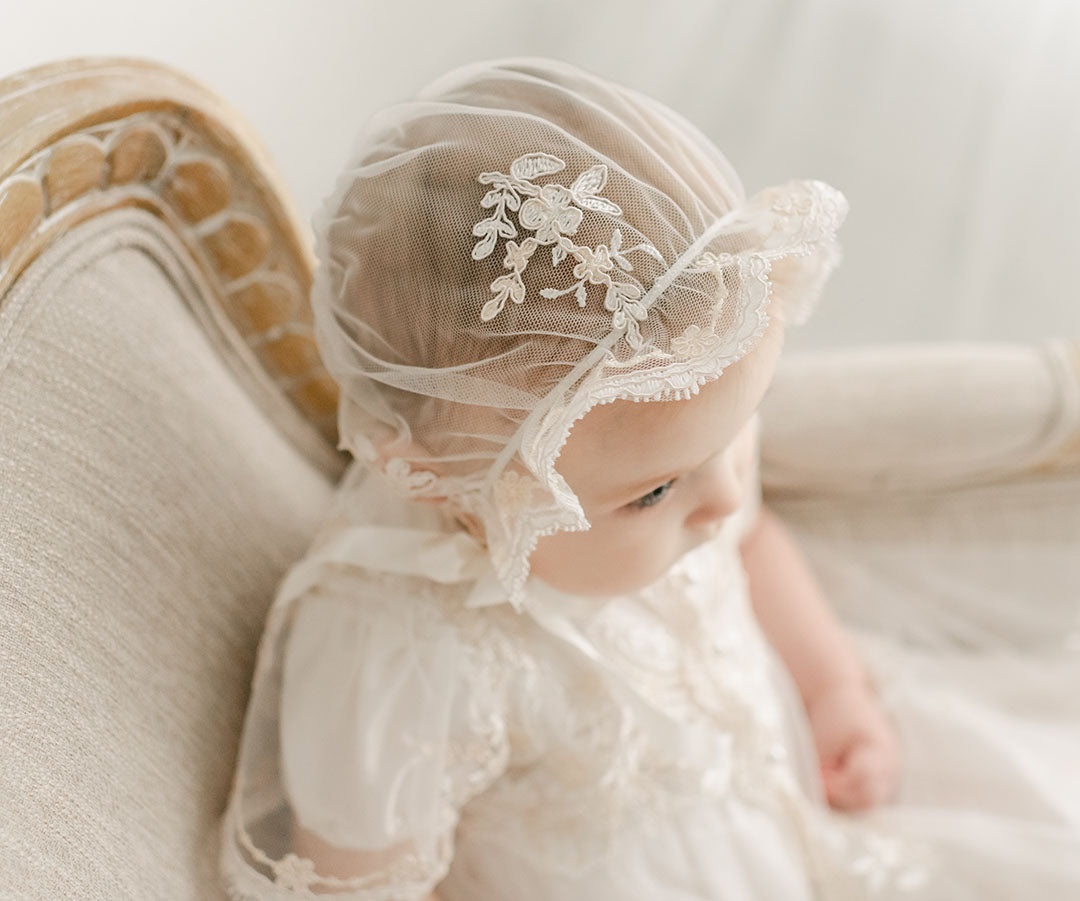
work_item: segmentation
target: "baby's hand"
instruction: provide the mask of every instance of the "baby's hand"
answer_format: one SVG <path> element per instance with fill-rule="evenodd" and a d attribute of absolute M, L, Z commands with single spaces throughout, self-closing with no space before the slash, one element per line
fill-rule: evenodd
<path fill-rule="evenodd" d="M 891 799 L 898 785 L 900 769 L 900 744 L 894 728 L 870 687 L 863 682 L 844 682 L 825 690 L 807 704 L 807 710 L 819 757 L 826 796 L 832 807 L 845 810 L 865 809 Z"/>

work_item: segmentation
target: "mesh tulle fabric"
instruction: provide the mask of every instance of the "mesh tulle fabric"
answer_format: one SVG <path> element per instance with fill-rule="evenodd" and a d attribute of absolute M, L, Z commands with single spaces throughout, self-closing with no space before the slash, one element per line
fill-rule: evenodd
<path fill-rule="evenodd" d="M 517 605 L 528 573 L 528 558 L 539 536 L 561 529 L 588 529 L 582 508 L 554 464 L 574 422 L 595 405 L 617 399 L 672 400 L 688 397 L 755 346 L 773 314 L 793 324 L 806 319 L 840 253 L 834 235 L 848 208 L 841 193 L 818 181 L 791 181 L 747 197 L 728 161 L 697 129 L 667 106 L 570 65 L 548 59 L 518 58 L 479 62 L 452 71 L 422 89 L 415 99 L 381 110 L 367 121 L 333 192 L 315 217 L 319 266 L 313 295 L 318 341 L 327 366 L 342 386 L 341 441 L 408 495 L 449 498 L 453 507 L 480 522 L 505 596 Z"/>

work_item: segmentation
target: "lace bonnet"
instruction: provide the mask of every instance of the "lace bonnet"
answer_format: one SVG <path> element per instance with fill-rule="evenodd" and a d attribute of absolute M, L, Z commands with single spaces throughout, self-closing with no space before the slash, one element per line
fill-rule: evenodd
<path fill-rule="evenodd" d="M 731 165 L 698 129 L 662 103 L 559 60 L 508 57 L 465 65 L 429 83 L 414 99 L 380 110 L 365 123 L 347 165 L 314 220 L 319 264 L 312 290 L 317 337 L 326 365 L 341 387 L 340 442 L 411 498 L 445 498 L 455 511 L 481 523 L 496 576 L 509 602 L 519 605 L 536 541 L 546 533 L 590 527 L 577 497 L 555 468 L 573 424 L 594 406 L 622 398 L 660 402 L 687 398 L 754 347 L 774 312 L 793 325 L 805 320 L 840 253 L 834 236 L 848 209 L 842 193 L 818 181 L 790 181 L 747 198 Z"/>

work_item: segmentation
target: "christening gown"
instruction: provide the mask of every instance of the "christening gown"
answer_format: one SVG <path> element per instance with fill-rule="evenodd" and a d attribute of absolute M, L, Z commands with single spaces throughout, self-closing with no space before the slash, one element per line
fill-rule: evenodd
<path fill-rule="evenodd" d="M 745 499 L 712 539 L 682 557 L 660 580 L 635 593 L 609 598 L 576 597 L 530 579 L 523 612 L 499 603 L 483 549 L 436 505 L 404 500 L 354 465 L 342 483 L 337 506 L 308 556 L 290 572 L 273 607 L 258 663 L 276 674 L 258 685 L 249 715 L 246 770 L 258 784 L 239 785 L 227 815 L 223 865 L 236 898 L 309 898 L 308 891 L 367 901 L 420 898 L 436 886 L 443 901 L 681 901 L 915 898 L 945 901 L 1080 898 L 1080 709 L 1076 657 L 1042 661 L 924 658 L 881 635 L 856 636 L 904 743 L 905 770 L 897 799 L 865 815 L 840 814 L 825 805 L 809 728 L 795 686 L 754 620 L 738 546 L 761 506 L 758 466 L 759 416 L 739 434 Z M 319 880 L 311 863 L 289 850 L 290 816 L 335 846 L 388 850 L 360 879 Z M 264 877 L 240 858 L 276 846 L 279 858 L 263 857 Z"/>

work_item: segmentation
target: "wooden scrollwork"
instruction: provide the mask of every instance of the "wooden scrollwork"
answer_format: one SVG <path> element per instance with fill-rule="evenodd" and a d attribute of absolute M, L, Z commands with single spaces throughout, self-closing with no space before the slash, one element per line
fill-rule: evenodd
<path fill-rule="evenodd" d="M 309 434 L 306 448 L 329 474 L 338 475 L 346 460 L 336 448 L 337 387 L 322 365 L 314 339 L 309 297 L 312 263 L 307 237 L 263 148 L 239 116 L 216 95 L 187 76 L 159 64 L 131 59 L 77 59 L 46 65 L 0 81 L 0 303 L 17 278 L 49 243 L 78 223 L 127 204 L 147 210 L 164 221 L 185 246 L 212 291 L 201 321 L 220 323 L 223 339 L 240 352 L 233 357 L 261 367 L 292 405 Z"/>

